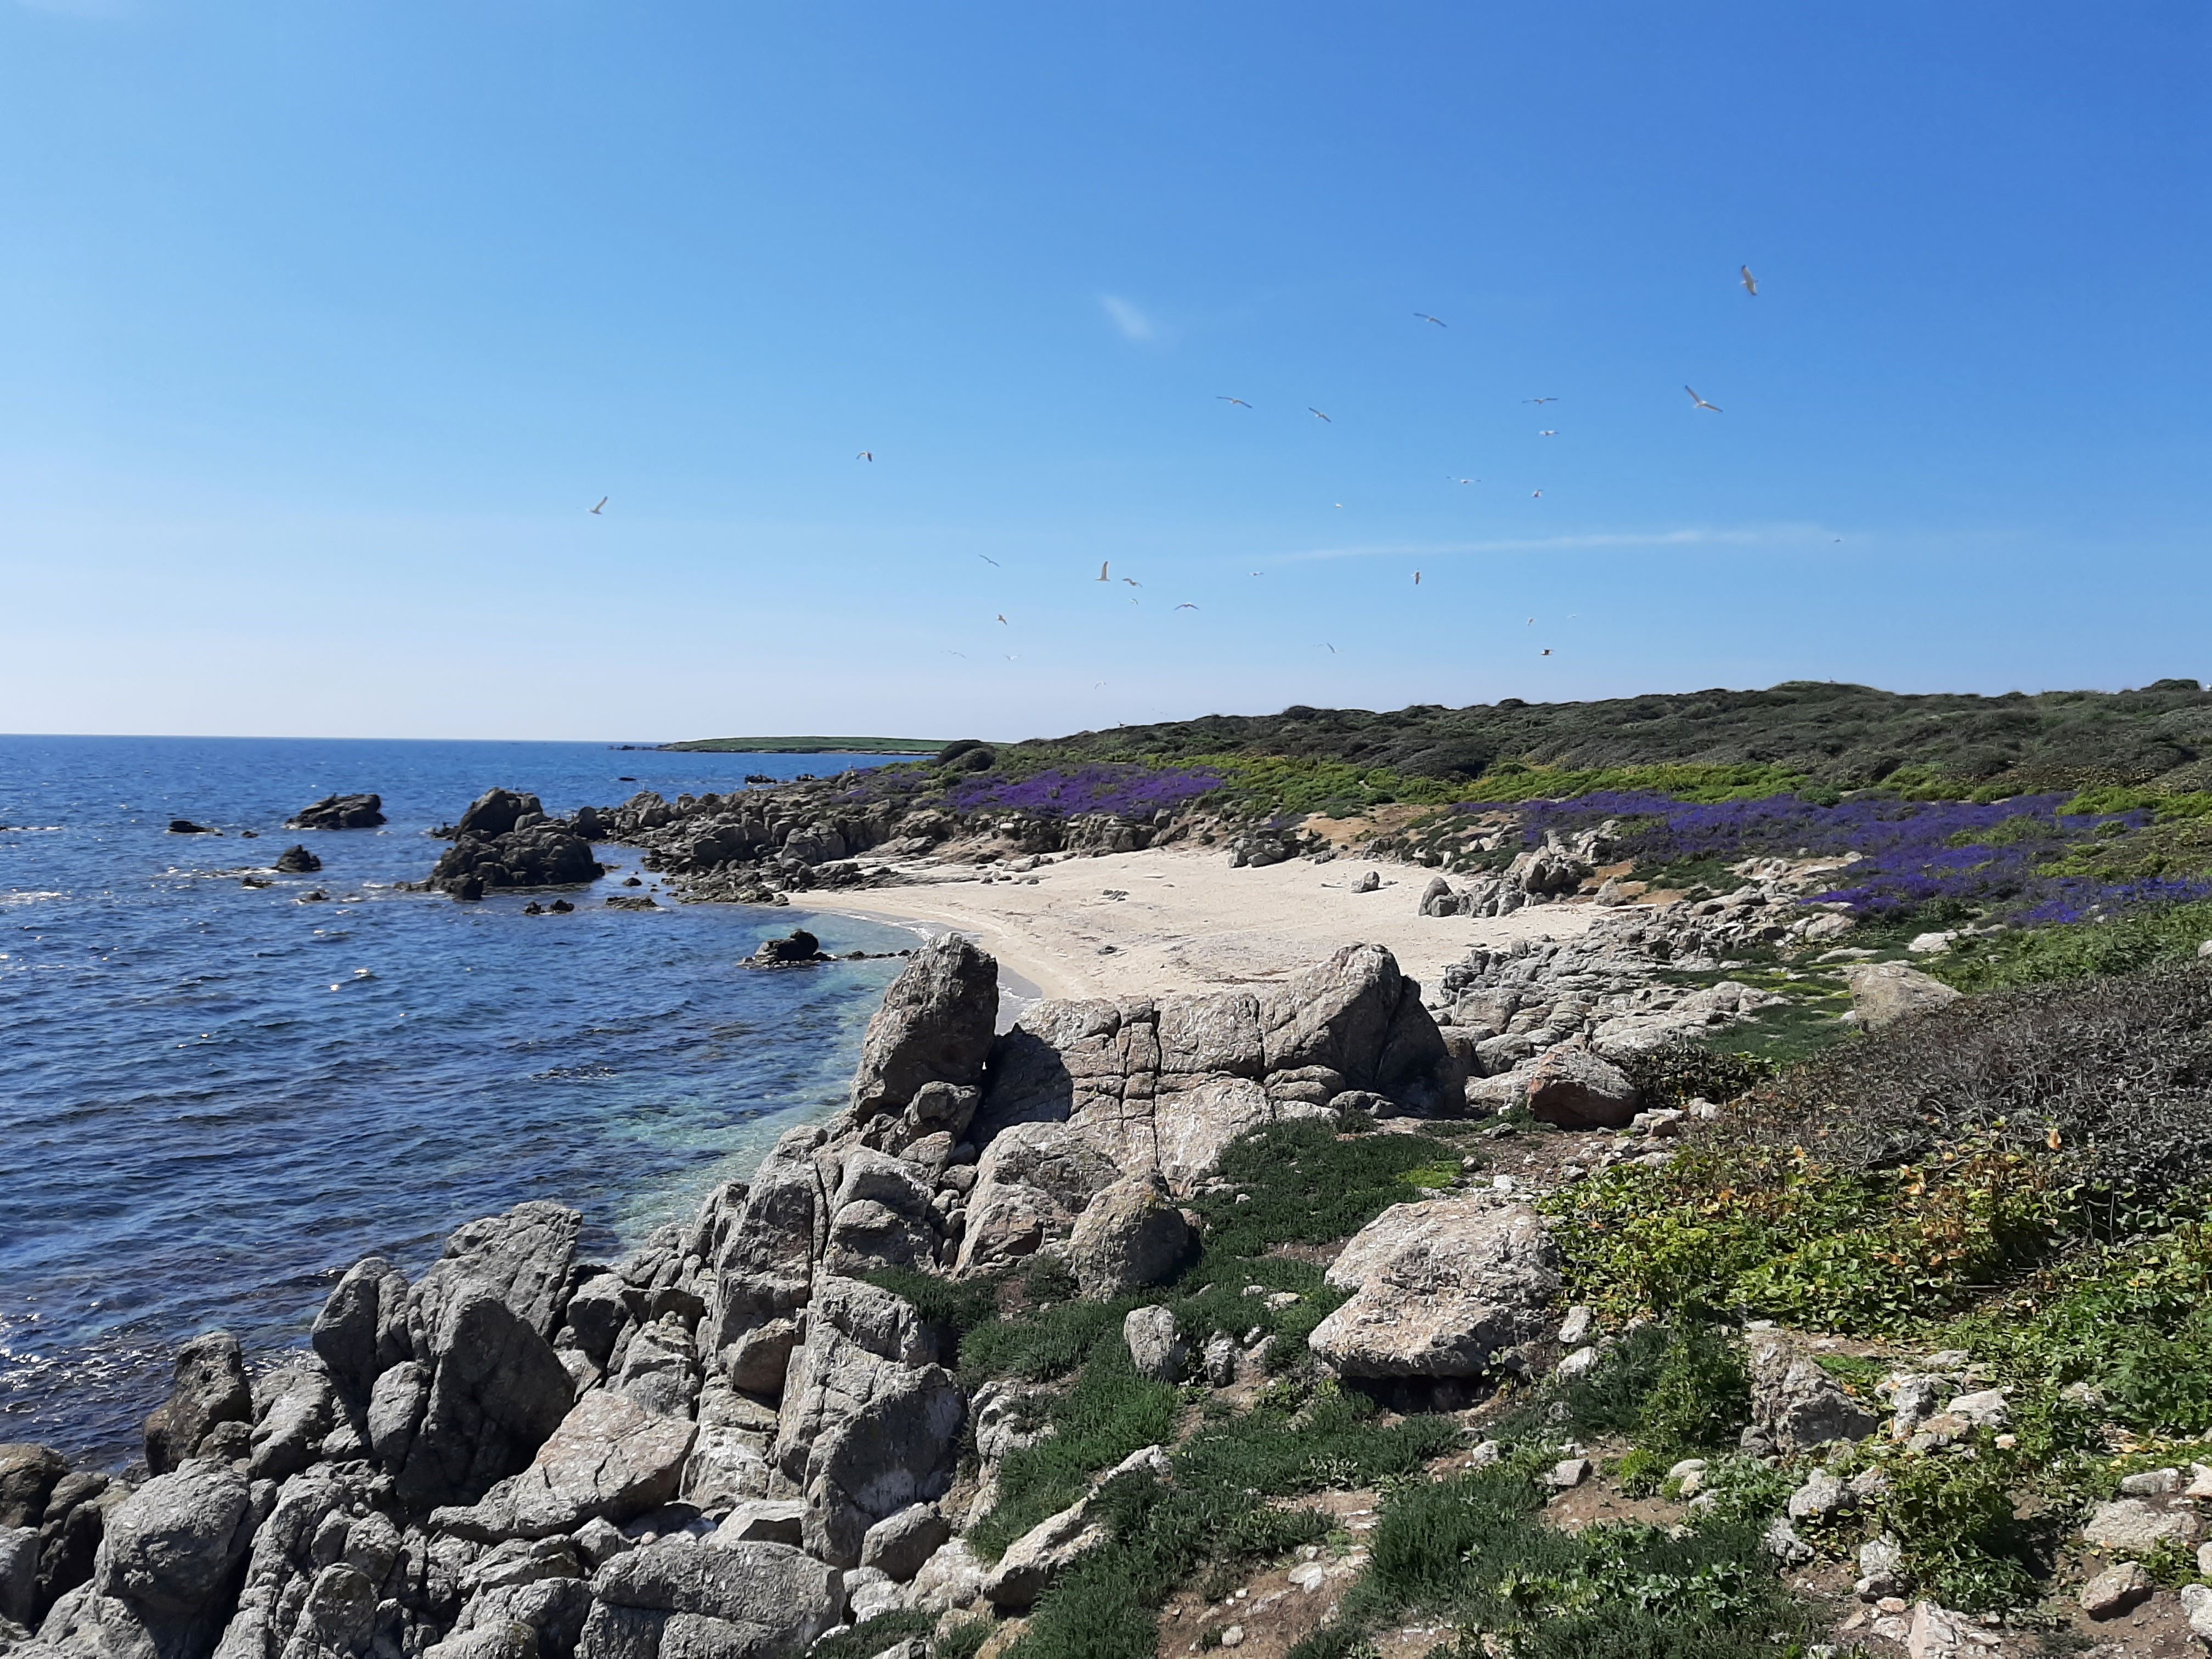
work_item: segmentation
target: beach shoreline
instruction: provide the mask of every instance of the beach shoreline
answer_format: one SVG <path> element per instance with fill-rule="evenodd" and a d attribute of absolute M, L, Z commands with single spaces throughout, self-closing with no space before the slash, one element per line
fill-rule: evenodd
<path fill-rule="evenodd" d="M 1420 916 L 1419 896 L 1436 872 L 1422 866 L 1377 859 L 1293 860 L 1260 868 L 1231 868 L 1223 850 L 1176 848 L 1060 859 L 1014 876 L 972 866 L 922 863 L 898 866 L 903 884 L 871 889 L 850 899 L 810 893 L 809 908 L 913 929 L 926 937 L 957 931 L 997 957 L 1006 991 L 1019 999 L 1141 998 L 1278 982 L 1352 943 L 1389 947 L 1406 973 L 1431 987 L 1472 948 L 1581 935 L 1594 916 L 1591 905 L 1573 902 L 1529 908 L 1498 918 Z M 1355 892 L 1355 883 L 1370 870 L 1381 879 L 1375 891 Z"/>

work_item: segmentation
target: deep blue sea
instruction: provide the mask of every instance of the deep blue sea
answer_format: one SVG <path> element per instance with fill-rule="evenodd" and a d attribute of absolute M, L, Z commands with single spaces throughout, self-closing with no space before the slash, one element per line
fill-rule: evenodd
<path fill-rule="evenodd" d="M 804 923 L 833 951 L 908 947 L 904 931 L 790 908 L 665 903 L 660 913 L 605 910 L 600 899 L 641 866 L 630 848 L 602 848 L 600 861 L 624 866 L 581 894 L 574 915 L 526 917 L 519 895 L 467 905 L 395 887 L 425 877 L 446 844 L 425 835 L 495 784 L 537 793 L 552 813 L 655 788 L 665 796 L 741 787 L 744 774 L 833 774 L 853 757 L 663 753 L 574 744 L 0 737 L 0 1441 L 40 1440 L 118 1466 L 137 1452 L 143 1416 L 162 1401 L 176 1344 L 218 1325 L 263 1353 L 299 1344 L 336 1274 L 370 1251 L 419 1268 L 455 1224 L 527 1198 L 560 1199 L 585 1212 L 592 1254 L 607 1258 L 730 1176 L 746 1175 L 775 1134 L 842 1099 L 866 1019 L 899 963 L 880 960 L 762 973 L 738 965 L 761 939 Z M 390 822 L 380 830 L 285 832 L 283 818 L 326 793 L 377 792 Z M 244 886 L 295 841 L 322 856 L 321 873 Z M 177 817 L 222 829 L 222 837 L 166 834 Z"/>

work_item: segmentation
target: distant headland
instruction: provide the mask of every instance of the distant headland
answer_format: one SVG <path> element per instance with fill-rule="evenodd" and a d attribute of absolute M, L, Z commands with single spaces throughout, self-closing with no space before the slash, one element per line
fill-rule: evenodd
<path fill-rule="evenodd" d="M 932 754 L 944 746 L 945 740 L 874 737 L 778 736 L 771 737 L 738 737 L 685 740 L 655 746 L 666 751 L 821 754 Z"/>

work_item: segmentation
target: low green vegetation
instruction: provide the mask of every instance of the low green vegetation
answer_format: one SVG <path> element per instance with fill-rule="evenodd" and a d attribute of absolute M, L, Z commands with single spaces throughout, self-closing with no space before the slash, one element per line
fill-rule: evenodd
<path fill-rule="evenodd" d="M 1963 991 L 1983 992 L 2130 974 L 2160 964 L 2193 960 L 2204 940 L 2212 939 L 2212 900 L 2143 910 L 2097 921 L 2060 924 L 1979 936 L 1957 944 L 1951 951 L 1924 964 L 1929 973 Z"/>

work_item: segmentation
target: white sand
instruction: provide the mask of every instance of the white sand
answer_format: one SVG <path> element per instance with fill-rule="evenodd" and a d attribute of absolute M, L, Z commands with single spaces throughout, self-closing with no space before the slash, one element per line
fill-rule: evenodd
<path fill-rule="evenodd" d="M 1402 969 L 1430 987 L 1473 945 L 1581 934 L 1593 915 L 1587 903 L 1545 904 L 1499 919 L 1424 918 L 1416 914 L 1419 896 L 1435 872 L 1416 866 L 1345 858 L 1317 866 L 1302 858 L 1261 869 L 1231 869 L 1225 850 L 1176 848 L 1052 862 L 1023 877 L 982 883 L 966 866 L 905 866 L 928 884 L 871 890 L 847 902 L 823 893 L 801 901 L 826 909 L 915 927 L 929 933 L 957 930 L 994 953 L 1006 970 L 1049 998 L 1136 997 L 1279 981 L 1351 943 L 1377 943 L 1392 950 Z M 1378 891 L 1356 895 L 1352 885 L 1371 868 L 1382 877 Z"/>

